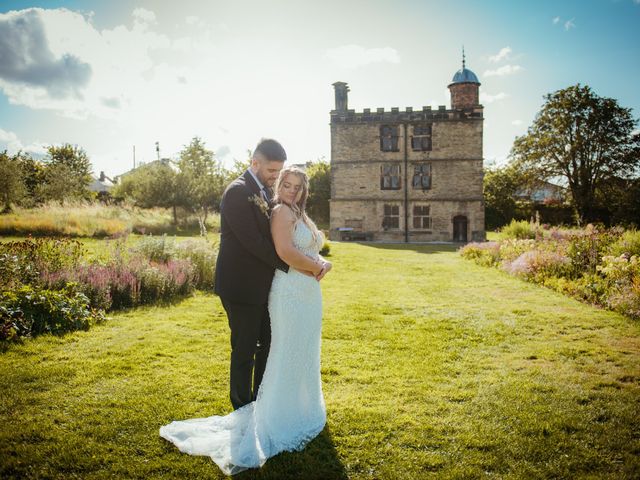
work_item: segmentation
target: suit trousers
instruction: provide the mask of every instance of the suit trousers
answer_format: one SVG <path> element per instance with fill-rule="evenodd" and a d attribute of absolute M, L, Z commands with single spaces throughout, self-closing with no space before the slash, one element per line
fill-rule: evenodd
<path fill-rule="evenodd" d="M 262 380 L 269 352 L 271 337 L 271 327 L 267 304 L 255 305 L 236 303 L 221 299 L 228 318 L 231 335 L 230 392 L 230 397 L 233 408 L 237 409 L 255 400 Z"/>

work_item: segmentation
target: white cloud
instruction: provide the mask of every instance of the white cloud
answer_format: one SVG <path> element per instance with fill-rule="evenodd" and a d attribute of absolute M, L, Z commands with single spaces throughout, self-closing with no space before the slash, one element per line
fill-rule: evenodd
<path fill-rule="evenodd" d="M 400 63 L 400 57 L 396 49 L 390 47 L 376 48 L 367 48 L 357 45 L 352 44 L 334 48 L 326 51 L 325 56 L 342 68 L 355 68 L 375 63 L 387 62 L 392 63 Z"/>
<path fill-rule="evenodd" d="M 46 148 L 44 144 L 36 142 L 25 146 L 14 132 L 4 130 L 0 128 L 0 151 L 8 150 L 7 151 L 10 156 L 20 151 L 35 154 L 39 156 L 46 154 Z"/>
<path fill-rule="evenodd" d="M 568 20 L 564 23 L 564 27 L 566 31 L 570 30 L 571 28 L 575 28 L 576 24 L 572 21 L 575 19 L 571 18 L 573 19 Z"/>
<path fill-rule="evenodd" d="M 54 99 L 62 99 L 71 97 L 82 98 L 81 90 L 88 84 L 92 75 L 91 66 L 77 55 L 65 49 L 56 51 L 47 38 L 45 24 L 41 15 L 42 9 L 29 9 L 21 12 L 12 11 L 6 14 L 0 14 L 0 56 L 3 60 L 0 64 L 0 87 L 4 84 L 13 84 L 28 89 L 36 90 Z"/>
<path fill-rule="evenodd" d="M 481 92 L 480 95 L 480 102 L 483 104 L 493 103 L 493 102 L 502 100 L 508 97 L 509 95 L 503 92 L 497 93 L 499 94 L 492 95 L 485 92 Z"/>
<path fill-rule="evenodd" d="M 497 76 L 502 76 L 514 74 L 524 69 L 519 65 L 512 65 L 508 64 L 501 67 L 495 70 L 488 70 L 484 72 L 484 77 Z"/>
<path fill-rule="evenodd" d="M 555 25 L 559 23 L 560 22 L 560 18 L 561 17 L 557 16 L 552 19 L 552 23 Z"/>
<path fill-rule="evenodd" d="M 136 22 L 143 23 L 152 24 L 156 23 L 156 17 L 155 13 L 149 10 L 142 8 L 136 8 L 133 12 L 133 17 Z"/>
<path fill-rule="evenodd" d="M 495 63 L 507 58 L 512 51 L 512 49 L 508 46 L 503 48 L 497 54 L 489 57 L 489 61 Z"/>
<path fill-rule="evenodd" d="M 198 16 L 194 15 L 190 15 L 185 18 L 185 23 L 191 27 L 197 27 L 201 28 L 206 26 L 207 25 L 205 21 Z"/>
<path fill-rule="evenodd" d="M 36 72 L 31 83 L 11 75 L 11 71 L 0 70 L 0 87 L 12 104 L 24 105 L 34 109 L 49 109 L 57 111 L 68 117 L 81 119 L 93 115 L 107 119 L 123 113 L 119 110 L 135 104 L 141 92 L 145 91 L 156 66 L 150 54 L 159 49 L 170 49 L 172 44 L 169 38 L 150 29 L 155 20 L 155 13 L 139 8 L 132 13 L 133 25 L 130 29 L 121 24 L 110 30 L 98 31 L 91 22 L 91 17 L 64 9 L 31 9 L 0 15 L 0 25 L 13 21 L 12 16 L 23 22 L 30 20 L 34 28 L 34 38 L 39 39 L 40 51 L 49 51 L 48 57 L 34 56 L 29 52 L 36 47 L 27 45 L 23 50 L 13 49 L 16 65 L 26 62 L 33 62 L 32 70 Z M 39 72 L 51 70 L 47 65 L 52 65 L 61 70 L 59 77 L 65 81 L 64 89 L 53 83 L 39 83 Z M 177 84 L 175 70 L 172 74 Z"/>
<path fill-rule="evenodd" d="M 518 119 L 511 121 L 511 123 L 512 125 L 519 126 L 523 124 L 522 120 Z"/>

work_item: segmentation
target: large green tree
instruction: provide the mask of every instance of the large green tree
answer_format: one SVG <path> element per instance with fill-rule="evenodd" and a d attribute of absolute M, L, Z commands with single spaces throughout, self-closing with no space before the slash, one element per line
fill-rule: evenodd
<path fill-rule="evenodd" d="M 2 213 L 8 213 L 12 211 L 12 206 L 21 201 L 27 192 L 24 182 L 20 162 L 20 152 L 16 155 L 8 155 L 7 151 L 0 152 L 0 201 L 2 205 Z"/>
<path fill-rule="evenodd" d="M 121 177 L 112 191 L 113 197 L 119 200 L 125 199 L 132 200 L 136 206 L 144 208 L 161 207 L 172 208 L 174 212 L 174 223 L 177 223 L 177 215 L 176 208 L 179 202 L 177 198 L 177 169 L 168 161 L 155 161 L 141 166 Z"/>
<path fill-rule="evenodd" d="M 632 116 L 631 109 L 621 107 L 615 99 L 597 96 L 590 87 L 577 84 L 545 96 L 546 101 L 526 134 L 516 139 L 510 155 L 523 169 L 532 173 L 541 180 L 562 179 L 568 187 L 574 208 L 580 222 L 600 221 L 597 193 L 615 178 L 628 178 L 637 177 L 640 169 L 640 134 L 634 131 L 637 122 Z"/>
<path fill-rule="evenodd" d="M 178 178 L 180 194 L 188 208 L 196 214 L 200 227 L 200 235 L 206 235 L 206 222 L 209 212 L 213 210 L 219 210 L 220 201 L 228 175 L 221 164 L 215 157 L 213 151 L 207 149 L 204 142 L 198 137 L 194 137 L 190 143 L 184 147 L 179 156 L 178 164 L 180 171 Z"/>

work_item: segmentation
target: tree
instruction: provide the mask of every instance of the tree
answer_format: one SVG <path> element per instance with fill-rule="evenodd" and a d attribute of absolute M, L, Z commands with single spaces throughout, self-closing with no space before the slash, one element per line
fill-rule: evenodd
<path fill-rule="evenodd" d="M 187 206 L 197 215 L 200 228 L 200 235 L 206 235 L 206 228 L 205 224 L 210 210 L 219 210 L 220 202 L 227 176 L 220 162 L 216 160 L 212 151 L 205 148 L 205 143 L 198 137 L 194 137 L 189 145 L 185 146 L 181 152 L 178 164 L 180 171 L 178 176 L 179 190 Z"/>
<path fill-rule="evenodd" d="M 226 170 L 226 185 L 243 174 L 246 170 L 250 168 L 252 160 L 252 151 L 247 149 L 247 159 L 243 161 L 234 158 L 234 162 L 231 168 Z"/>
<path fill-rule="evenodd" d="M 119 182 L 111 192 L 115 199 L 129 199 L 134 201 L 135 205 L 144 208 L 160 207 L 173 208 L 174 218 L 174 223 L 177 223 L 177 214 L 176 209 L 178 205 L 177 194 L 177 172 L 169 161 L 154 162 L 143 165 L 121 177 Z"/>
<path fill-rule="evenodd" d="M 61 146 L 52 146 L 48 147 L 48 158 L 46 162 L 47 168 L 46 182 L 53 182 L 45 190 L 53 195 L 51 198 L 58 200 L 62 203 L 66 198 L 83 199 L 92 199 L 91 193 L 87 188 L 92 180 L 91 174 L 92 168 L 90 161 L 86 153 L 82 148 L 68 144 L 64 144 Z"/>
<path fill-rule="evenodd" d="M 612 224 L 630 226 L 640 227 L 640 178 L 626 179 L 615 178 L 605 184 L 602 188 L 597 191 L 598 203 L 603 209 L 606 207 L 607 218 L 605 222 L 608 225 Z"/>
<path fill-rule="evenodd" d="M 69 180 L 74 176 L 70 166 L 64 163 L 53 163 L 46 165 L 44 175 L 44 183 L 38 186 L 37 191 L 37 195 L 47 201 L 51 200 L 56 201 L 63 205 L 65 200 L 74 197 L 72 187 L 73 180 Z"/>
<path fill-rule="evenodd" d="M 485 206 L 485 218 L 486 228 L 492 230 L 507 224 L 516 216 L 517 205 L 515 197 L 516 191 L 526 185 L 523 173 L 517 167 L 513 162 L 504 166 L 485 170 L 484 174 L 483 183 Z"/>
<path fill-rule="evenodd" d="M 26 194 L 26 189 L 22 175 L 22 171 L 20 165 L 20 160 L 21 152 L 13 156 L 9 156 L 6 150 L 0 153 L 0 201 L 3 205 L 2 213 L 10 213 L 12 210 L 12 205 L 21 201 Z"/>
<path fill-rule="evenodd" d="M 526 134 L 516 139 L 512 148 L 511 157 L 525 170 L 536 175 L 540 180 L 563 179 L 568 186 L 574 208 L 580 222 L 590 222 L 598 220 L 597 192 L 614 178 L 628 178 L 638 175 L 640 164 L 640 134 L 634 132 L 637 121 L 632 118 L 631 109 L 620 107 L 615 99 L 599 97 L 589 87 L 578 84 L 544 96 L 546 101 Z"/>
<path fill-rule="evenodd" d="M 306 170 L 309 180 L 309 197 L 307 203 L 307 209 L 310 215 L 316 222 L 323 223 L 329 223 L 330 210 L 329 203 L 331 192 L 330 164 L 322 159 L 316 162 L 308 163 Z"/>
<path fill-rule="evenodd" d="M 46 166 L 42 161 L 34 159 L 29 154 L 18 154 L 22 178 L 26 189 L 26 193 L 21 202 L 21 205 L 31 208 L 43 203 L 45 200 L 43 193 L 43 187 L 46 181 Z"/>

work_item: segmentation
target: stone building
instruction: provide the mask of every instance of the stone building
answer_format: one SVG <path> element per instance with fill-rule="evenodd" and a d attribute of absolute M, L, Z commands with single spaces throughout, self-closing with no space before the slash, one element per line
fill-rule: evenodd
<path fill-rule="evenodd" d="M 331 173 L 330 238 L 336 240 L 366 240 L 390 242 L 475 241 L 485 240 L 483 188 L 483 107 L 479 103 L 479 82 L 475 74 L 466 68 L 463 56 L 462 68 L 456 72 L 448 87 L 451 95 L 451 109 L 441 106 L 436 110 L 426 106 L 419 110 L 408 107 L 402 111 L 397 108 L 372 110 L 366 107 L 361 113 L 348 109 L 348 85 L 343 82 L 335 82 L 335 110 L 331 110 Z"/>

